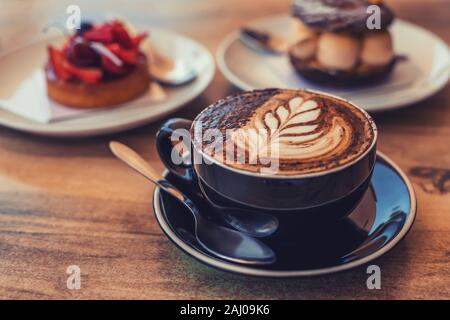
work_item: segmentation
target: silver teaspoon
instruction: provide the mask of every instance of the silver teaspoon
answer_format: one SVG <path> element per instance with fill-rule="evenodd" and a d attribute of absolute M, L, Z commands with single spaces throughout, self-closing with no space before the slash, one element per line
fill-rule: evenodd
<path fill-rule="evenodd" d="M 176 60 L 173 64 L 172 68 L 168 69 L 159 66 L 155 64 L 150 67 L 150 73 L 152 78 L 161 84 L 166 85 L 174 86 L 178 86 L 189 82 L 195 79 L 198 73 L 187 63 L 183 60 Z"/>
<path fill-rule="evenodd" d="M 203 217 L 194 203 L 153 169 L 145 160 L 134 151 L 128 147 L 118 142 L 110 142 L 110 148 L 114 155 L 142 175 L 181 202 L 193 215 L 195 224 L 195 235 L 198 242 L 203 248 L 212 254 L 226 260 L 237 263 L 257 265 L 272 264 L 276 258 L 274 252 L 267 245 L 256 239 L 235 230 L 229 229 L 216 224 Z"/>
<path fill-rule="evenodd" d="M 284 54 L 288 52 L 289 46 L 288 41 L 281 37 L 271 34 L 267 32 L 257 30 L 249 28 L 242 28 L 240 34 L 240 39 L 245 45 L 254 50 L 276 54 Z"/>
<path fill-rule="evenodd" d="M 194 67 L 185 60 L 180 58 L 172 59 L 162 54 L 153 46 L 148 42 L 145 49 L 149 56 L 149 72 L 152 79 L 163 85 L 176 86 L 184 84 L 193 80 L 197 77 L 197 72 Z"/>
<path fill-rule="evenodd" d="M 199 182 L 199 187 L 202 192 L 202 195 L 212 209 L 219 212 L 222 219 L 225 223 L 237 230 L 253 237 L 267 237 L 274 233 L 278 228 L 279 223 L 277 218 L 272 215 L 247 209 L 226 207 L 216 204 L 213 199 L 210 198 L 205 190 L 203 185 Z"/>

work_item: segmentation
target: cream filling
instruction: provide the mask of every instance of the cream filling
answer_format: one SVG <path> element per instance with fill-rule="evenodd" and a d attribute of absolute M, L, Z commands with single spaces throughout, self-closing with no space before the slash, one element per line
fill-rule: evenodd
<path fill-rule="evenodd" d="M 316 55 L 317 61 L 326 68 L 338 70 L 350 70 L 354 68 L 358 60 L 360 49 L 360 44 L 357 38 L 344 34 L 324 33 L 319 37 Z"/>
<path fill-rule="evenodd" d="M 365 65 L 374 66 L 380 66 L 387 65 L 392 59 L 394 55 L 393 49 L 392 36 L 388 31 L 378 32 L 370 32 L 364 35 L 362 39 L 346 34 L 325 32 L 321 33 L 316 32 L 299 21 L 294 21 L 295 36 L 297 41 L 290 49 L 293 55 L 299 59 L 304 60 L 308 60 L 315 57 L 318 63 L 327 69 L 348 71 L 354 68 L 359 62 Z"/>
<path fill-rule="evenodd" d="M 362 63 L 365 64 L 375 66 L 382 66 L 388 64 L 392 60 L 393 56 L 393 49 L 392 40 L 391 36 L 389 32 L 378 32 L 365 35 L 362 41 L 361 55 L 360 58 Z"/>

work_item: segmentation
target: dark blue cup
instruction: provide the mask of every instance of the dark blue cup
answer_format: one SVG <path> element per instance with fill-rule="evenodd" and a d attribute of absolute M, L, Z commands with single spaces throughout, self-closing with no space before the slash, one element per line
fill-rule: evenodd
<path fill-rule="evenodd" d="M 287 221 L 301 217 L 305 220 L 333 220 L 347 215 L 355 208 L 368 188 L 376 159 L 376 128 L 373 142 L 367 151 L 349 164 L 323 172 L 288 176 L 255 173 L 237 169 L 228 166 L 211 157 L 200 150 L 191 142 L 193 123 L 189 120 L 174 118 L 166 121 L 161 127 L 157 134 L 156 143 L 159 156 L 169 171 L 185 182 L 207 194 L 207 198 L 218 204 L 233 207 L 266 211 Z M 190 160 L 175 164 L 173 160 L 174 144 L 174 132 L 181 132 L 175 139 L 175 143 L 182 141 L 185 150 L 190 150 L 190 154 L 184 158 Z M 198 188 L 200 183 L 202 188 Z"/>

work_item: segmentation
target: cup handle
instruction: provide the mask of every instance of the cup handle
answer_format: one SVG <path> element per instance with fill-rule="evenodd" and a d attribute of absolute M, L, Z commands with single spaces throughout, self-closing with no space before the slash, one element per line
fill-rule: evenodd
<path fill-rule="evenodd" d="M 196 181 L 196 176 L 192 166 L 191 159 L 192 158 L 191 151 L 191 140 L 189 132 L 192 122 L 190 120 L 179 118 L 173 118 L 164 122 L 156 134 L 156 147 L 160 158 L 168 170 L 183 181 L 190 184 Z M 181 155 L 179 151 L 181 151 L 174 146 L 181 144 L 185 154 L 188 149 L 189 154 Z"/>

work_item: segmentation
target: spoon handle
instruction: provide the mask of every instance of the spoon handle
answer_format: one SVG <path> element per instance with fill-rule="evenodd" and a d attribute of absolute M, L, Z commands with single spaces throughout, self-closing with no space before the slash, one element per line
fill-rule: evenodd
<path fill-rule="evenodd" d="M 148 179 L 179 200 L 184 202 L 185 198 L 175 187 L 168 183 L 161 183 L 161 181 L 165 179 L 158 173 L 138 154 L 130 148 L 118 142 L 112 141 L 109 146 L 111 150 L 116 157 L 122 161 L 127 164 L 136 171 Z"/>
<path fill-rule="evenodd" d="M 110 149 L 117 158 L 124 162 L 139 173 L 170 194 L 185 205 L 193 215 L 195 223 L 195 236 L 199 244 L 207 251 L 225 260 L 246 264 L 270 264 L 274 262 L 276 257 L 272 249 L 258 240 L 235 230 L 223 227 L 203 218 L 199 212 L 196 206 L 190 199 L 186 197 L 159 174 L 140 156 L 134 151 L 128 147 L 118 142 L 110 142 Z"/>

